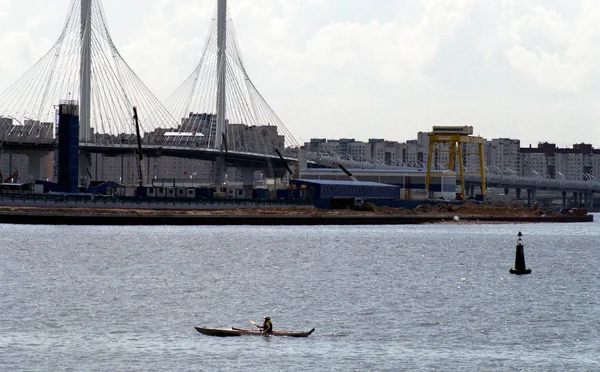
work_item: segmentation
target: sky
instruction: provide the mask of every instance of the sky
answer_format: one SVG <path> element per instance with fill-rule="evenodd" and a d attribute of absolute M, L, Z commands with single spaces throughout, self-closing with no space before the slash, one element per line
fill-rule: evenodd
<path fill-rule="evenodd" d="M 595 0 L 229 0 L 229 7 L 248 74 L 263 96 L 300 143 L 316 138 L 354 138 L 363 142 L 376 137 L 401 142 L 417 138 L 417 132 L 429 132 L 434 125 L 470 125 L 482 138 L 519 138 L 522 147 L 548 142 L 567 148 L 576 143 L 590 143 L 600 149 L 600 47 L 599 7 Z M 164 101 L 197 66 L 217 0 L 104 0 L 103 4 L 114 43 L 126 61 L 158 98 Z M 0 0 L 0 92 L 4 90 L 48 51 L 60 34 L 71 0 Z"/>

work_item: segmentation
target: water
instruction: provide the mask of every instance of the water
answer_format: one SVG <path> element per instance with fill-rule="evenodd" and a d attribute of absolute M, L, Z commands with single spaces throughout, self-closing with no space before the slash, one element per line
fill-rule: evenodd
<path fill-rule="evenodd" d="M 444 224 L 419 226 L 235 227 L 63 227 L 0 225 L 0 371 L 300 371 L 498 370 L 588 371 L 600 369 L 599 248 L 600 222 L 576 224 Z M 192 327 L 252 327 L 248 320 L 261 321 L 264 315 L 271 315 L 276 329 L 316 330 L 310 338 L 258 337 L 219 338 L 202 335 Z M 526 262 L 533 274 L 518 277 L 507 272 L 513 266 L 517 232 L 524 234 Z"/>

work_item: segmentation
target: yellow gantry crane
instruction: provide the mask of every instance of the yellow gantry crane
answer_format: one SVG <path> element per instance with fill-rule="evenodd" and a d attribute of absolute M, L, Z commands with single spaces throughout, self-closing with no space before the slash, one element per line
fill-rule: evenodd
<path fill-rule="evenodd" d="M 461 193 L 462 201 L 466 199 L 464 176 L 465 173 L 479 173 L 481 178 L 481 187 L 482 195 L 485 196 L 486 188 L 485 179 L 484 156 L 484 150 L 483 146 L 485 141 L 481 136 L 473 136 L 473 126 L 434 126 L 429 138 L 429 147 L 428 162 L 426 178 L 426 188 L 428 192 L 431 178 L 431 170 L 435 152 L 449 152 L 448 170 L 454 170 L 455 166 L 455 160 L 458 154 L 459 172 L 461 187 Z M 463 154 L 479 154 L 479 172 L 465 172 L 463 168 Z M 463 152 L 463 144 L 478 144 L 478 152 Z M 438 149 L 436 144 L 446 144 L 449 149 Z"/>

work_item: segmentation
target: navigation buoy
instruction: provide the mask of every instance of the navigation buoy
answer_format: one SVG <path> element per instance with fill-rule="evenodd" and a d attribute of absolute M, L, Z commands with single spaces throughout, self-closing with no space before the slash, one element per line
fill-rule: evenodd
<path fill-rule="evenodd" d="M 460 219 L 456 214 L 453 218 L 453 219 L 455 222 L 459 222 L 460 220 Z"/>
<path fill-rule="evenodd" d="M 515 265 L 513 269 L 509 269 L 510 274 L 522 275 L 523 274 L 530 274 L 532 269 L 526 268 L 524 254 L 524 250 L 521 237 L 522 237 L 522 233 L 520 231 L 518 234 L 518 239 L 516 247 Z"/>

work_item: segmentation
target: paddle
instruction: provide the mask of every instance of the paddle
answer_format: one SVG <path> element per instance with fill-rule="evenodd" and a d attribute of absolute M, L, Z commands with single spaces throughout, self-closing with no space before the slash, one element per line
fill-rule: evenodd
<path fill-rule="evenodd" d="M 254 325 L 258 328 L 262 330 L 260 326 L 253 320 L 250 320 L 250 323 Z"/>

